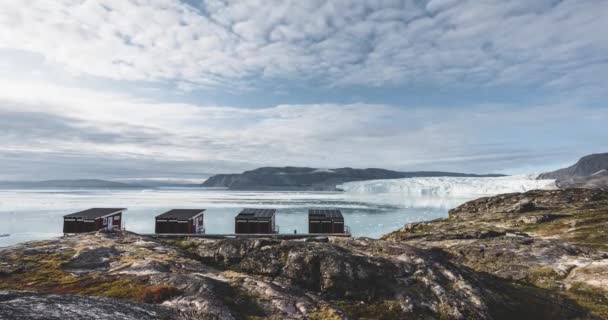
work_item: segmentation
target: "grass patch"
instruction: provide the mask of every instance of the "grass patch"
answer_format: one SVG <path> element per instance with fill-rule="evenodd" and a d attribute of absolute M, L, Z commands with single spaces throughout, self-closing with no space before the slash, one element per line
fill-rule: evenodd
<path fill-rule="evenodd" d="M 195 242 L 187 239 L 160 239 L 160 242 L 172 246 L 177 247 L 195 255 L 197 254 L 196 250 L 198 246 Z"/>
<path fill-rule="evenodd" d="M 336 304 L 349 316 L 354 319 L 369 320 L 373 319 L 376 320 L 382 320 L 403 319 L 408 317 L 397 301 L 385 301 L 378 303 L 364 303 L 345 301 L 341 301 Z"/>
<path fill-rule="evenodd" d="M 604 249 L 608 248 L 608 211 L 604 210 L 598 210 L 596 211 L 591 211 L 577 212 L 571 216 L 545 223 L 529 226 L 523 230 L 527 232 L 532 232 L 544 237 L 557 236 L 574 244 L 595 249 Z"/>
<path fill-rule="evenodd" d="M 560 282 L 563 278 L 563 276 L 557 273 L 553 268 L 541 266 L 538 266 L 529 268 L 528 274 L 525 281 L 541 288 L 553 290 L 560 290 L 562 287 L 562 283 Z"/>
<path fill-rule="evenodd" d="M 567 293 L 572 299 L 598 317 L 602 319 L 608 319 L 608 291 L 604 290 L 581 283 L 576 283 L 571 286 Z"/>
<path fill-rule="evenodd" d="M 315 310 L 307 315 L 311 320 L 341 320 L 342 318 L 335 310 L 325 306 Z"/>
<path fill-rule="evenodd" d="M 51 293 L 74 294 L 79 294 L 110 297 L 129 300 L 138 302 L 159 303 L 180 293 L 176 288 L 167 286 L 150 286 L 147 277 L 119 276 L 103 276 L 94 274 L 82 275 L 76 275 L 65 271 L 60 267 L 73 256 L 75 252 L 69 251 L 60 253 L 44 253 L 29 255 L 16 255 L 10 258 L 25 266 L 20 272 L 12 273 L 4 276 L 0 282 L 0 290 L 26 290 Z"/>

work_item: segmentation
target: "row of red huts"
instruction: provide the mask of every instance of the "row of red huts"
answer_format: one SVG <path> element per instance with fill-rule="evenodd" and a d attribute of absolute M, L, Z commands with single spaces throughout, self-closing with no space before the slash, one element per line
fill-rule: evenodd
<path fill-rule="evenodd" d="M 92 208 L 64 216 L 63 234 L 91 232 L 105 229 L 110 230 L 123 229 L 123 213 L 127 208 Z M 205 209 L 172 209 L 155 217 L 155 234 L 201 234 L 205 233 L 204 215 Z M 235 234 L 278 234 L 278 229 L 275 222 L 276 209 L 245 208 L 235 216 Z M 348 229 L 344 224 L 344 219 L 340 210 L 334 209 L 310 209 L 308 213 L 309 234 L 340 234 L 349 233 Z"/>

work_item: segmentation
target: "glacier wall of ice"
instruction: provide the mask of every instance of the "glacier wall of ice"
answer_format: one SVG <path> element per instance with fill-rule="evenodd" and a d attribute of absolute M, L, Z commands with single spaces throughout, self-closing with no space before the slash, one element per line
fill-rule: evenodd
<path fill-rule="evenodd" d="M 438 197 L 471 198 L 494 195 L 504 193 L 519 192 L 523 192 L 535 189 L 555 189 L 556 185 L 554 180 L 535 180 L 536 175 L 516 175 L 514 176 L 478 178 L 460 177 L 439 177 L 395 179 L 375 180 L 345 183 L 337 186 L 339 188 L 350 194 L 386 194 L 401 195 L 407 197 Z"/>

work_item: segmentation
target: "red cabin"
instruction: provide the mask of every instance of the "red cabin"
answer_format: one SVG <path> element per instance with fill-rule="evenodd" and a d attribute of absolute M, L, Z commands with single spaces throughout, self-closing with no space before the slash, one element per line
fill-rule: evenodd
<path fill-rule="evenodd" d="M 201 234 L 205 232 L 203 217 L 205 209 L 173 209 L 156 217 L 155 233 L 160 234 Z"/>
<path fill-rule="evenodd" d="M 92 232 L 104 229 L 109 231 L 122 229 L 122 213 L 128 209 L 125 208 L 92 208 L 64 216 L 63 234 Z"/>

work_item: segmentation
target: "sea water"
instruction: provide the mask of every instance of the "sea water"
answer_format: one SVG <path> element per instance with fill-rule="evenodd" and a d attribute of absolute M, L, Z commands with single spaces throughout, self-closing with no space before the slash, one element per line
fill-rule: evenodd
<path fill-rule="evenodd" d="M 142 233 L 154 233 L 154 216 L 174 208 L 206 208 L 204 218 L 206 232 L 215 234 L 234 233 L 234 217 L 243 208 L 277 208 L 276 222 L 281 233 L 307 233 L 307 213 L 309 208 L 338 208 L 344 213 L 345 223 L 351 230 L 353 236 L 377 238 L 401 227 L 407 223 L 445 217 L 449 209 L 480 196 L 496 193 L 520 191 L 542 188 L 550 188 L 555 185 L 550 181 L 539 181 L 528 178 L 517 180 L 505 178 L 497 179 L 488 178 L 480 182 L 478 178 L 447 178 L 440 181 L 429 177 L 430 180 L 393 180 L 349 183 L 342 186 L 347 192 L 286 192 L 235 191 L 216 189 L 190 188 L 160 188 L 140 190 L 128 189 L 119 190 L 67 189 L 45 190 L 0 190 L 0 235 L 9 233 L 9 237 L 0 237 L 0 247 L 26 241 L 45 239 L 62 236 L 63 215 L 93 207 L 111 207 L 128 208 L 123 217 L 123 221 L 127 230 Z M 440 185 L 441 192 L 417 192 L 412 189 L 427 190 L 429 185 Z M 502 186 L 497 189 L 488 187 L 496 184 Z"/>
<path fill-rule="evenodd" d="M 404 205 L 395 204 L 390 201 L 383 202 L 379 196 L 375 199 L 338 192 L 262 192 L 196 189 L 197 188 L 160 188 L 143 190 L 0 190 L 0 234 L 9 234 L 9 237 L 0 237 L 0 246 L 31 240 L 46 239 L 62 235 L 63 215 L 93 207 L 115 207 L 128 208 L 123 217 L 126 229 L 140 233 L 154 233 L 154 217 L 162 212 L 175 208 L 206 208 L 204 220 L 207 233 L 234 233 L 234 216 L 244 207 L 277 209 L 276 222 L 282 233 L 307 233 L 307 213 L 309 208 L 337 208 L 342 210 L 347 225 L 355 236 L 377 237 L 396 229 L 409 222 L 432 219 L 445 216 L 448 208 L 462 201 L 447 201 L 443 199 L 424 199 Z"/>

